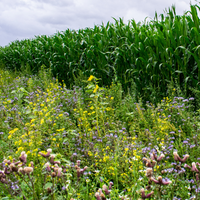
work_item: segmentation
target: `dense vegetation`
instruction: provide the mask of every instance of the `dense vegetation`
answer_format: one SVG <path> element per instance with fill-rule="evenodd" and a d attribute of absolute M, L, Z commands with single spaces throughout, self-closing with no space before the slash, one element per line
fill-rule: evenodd
<path fill-rule="evenodd" d="M 156 12 L 154 19 L 149 22 L 141 23 L 136 24 L 134 20 L 130 20 L 128 24 L 124 24 L 122 19 L 116 20 L 114 24 L 108 22 L 106 25 L 96 26 L 76 31 L 67 30 L 63 32 L 59 32 L 52 36 L 39 36 L 33 39 L 29 40 L 16 41 L 5 47 L 0 49 L 0 59 L 5 66 L 9 69 L 22 70 L 28 66 L 34 74 L 43 64 L 52 71 L 53 75 L 61 81 L 64 80 L 67 87 L 75 85 L 77 76 L 87 77 L 91 74 L 102 79 L 101 85 L 110 85 L 113 80 L 117 79 L 122 85 L 125 92 L 133 85 L 136 89 L 137 93 L 147 100 L 155 101 L 167 95 L 166 88 L 169 83 L 175 82 L 181 87 L 186 95 L 194 94 L 189 89 L 199 87 L 200 73 L 200 33 L 200 23 L 198 15 L 200 7 L 197 5 L 191 5 L 190 10 L 181 16 L 177 15 L 174 6 L 168 9 L 165 14 L 161 14 L 159 19 Z"/>
<path fill-rule="evenodd" d="M 200 199 L 200 122 L 200 107 L 198 103 L 200 98 L 200 89 L 198 85 L 200 77 L 200 46 L 198 5 L 191 5 L 191 10 L 181 16 L 176 15 L 175 8 L 169 9 L 166 16 L 161 15 L 161 21 L 155 16 L 155 20 L 137 25 L 133 19 L 127 26 L 121 19 L 113 24 L 76 31 L 68 31 L 49 36 L 39 36 L 31 40 L 16 41 L 5 47 L 0 49 L 0 59 L 1 63 L 0 74 L 0 199 L 5 200 L 23 199 L 44 200 L 107 200 L 164 199 L 169 200 L 188 199 Z"/>
<path fill-rule="evenodd" d="M 16 75 L 4 70 L 0 71 L 0 173 L 0 199 L 41 199 L 68 200 L 77 199 L 92 200 L 121 199 L 132 200 L 140 198 L 145 199 L 199 199 L 199 174 L 200 166 L 199 162 L 200 138 L 199 110 L 195 113 L 192 104 L 195 98 L 183 98 L 179 90 L 171 88 L 170 96 L 163 99 L 156 108 L 153 104 L 147 102 L 145 110 L 140 102 L 137 102 L 133 94 L 126 95 L 123 99 L 121 83 L 113 84 L 109 87 L 100 87 L 98 79 L 92 75 L 85 81 L 85 87 L 80 88 L 76 86 L 71 90 L 67 89 L 65 85 L 61 86 L 56 79 L 51 78 L 51 74 L 42 68 L 37 76 L 27 75 Z"/>

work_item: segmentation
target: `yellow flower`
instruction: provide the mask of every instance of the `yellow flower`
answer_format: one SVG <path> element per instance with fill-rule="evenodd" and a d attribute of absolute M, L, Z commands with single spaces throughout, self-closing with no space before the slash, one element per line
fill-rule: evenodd
<path fill-rule="evenodd" d="M 89 108 L 92 110 L 95 108 L 92 106 Z"/>
<path fill-rule="evenodd" d="M 10 135 L 9 134 L 8 139 L 11 139 L 12 135 Z"/>
<path fill-rule="evenodd" d="M 95 88 L 93 91 L 93 93 L 96 93 L 99 87 L 97 84 Z"/>
<path fill-rule="evenodd" d="M 41 124 L 45 123 L 44 122 L 44 119 L 41 119 L 40 125 Z"/>
<path fill-rule="evenodd" d="M 89 79 L 88 77 L 88 81 L 92 81 L 95 77 L 93 75 L 90 75 Z"/>

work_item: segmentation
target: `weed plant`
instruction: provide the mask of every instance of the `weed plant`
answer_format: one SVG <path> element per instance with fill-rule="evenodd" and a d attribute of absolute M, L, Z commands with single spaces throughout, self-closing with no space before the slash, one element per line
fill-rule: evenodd
<path fill-rule="evenodd" d="M 37 75 L 17 75 L 4 70 L 0 70 L 0 189 L 0 199 L 41 199 L 58 200 L 66 199 L 70 200 L 77 199 L 92 200 L 121 199 L 125 200 L 144 199 L 199 199 L 200 180 L 199 134 L 200 130 L 199 115 L 199 109 L 195 113 L 192 104 L 194 97 L 186 98 L 176 95 L 180 92 L 176 88 L 169 89 L 169 95 L 156 106 L 147 101 L 144 107 L 141 102 L 137 102 L 135 96 L 131 94 L 123 95 L 121 84 L 117 82 L 113 83 L 108 87 L 100 87 L 101 80 L 91 75 L 88 79 L 82 81 L 84 86 L 80 87 L 75 86 L 69 91 L 64 83 L 60 84 L 57 79 L 51 77 L 51 73 L 43 66 Z"/>

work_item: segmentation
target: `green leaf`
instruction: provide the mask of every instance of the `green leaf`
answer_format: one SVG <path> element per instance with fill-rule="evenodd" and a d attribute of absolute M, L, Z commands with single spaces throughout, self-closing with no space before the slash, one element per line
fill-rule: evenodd
<path fill-rule="evenodd" d="M 20 89 L 19 87 L 19 91 L 21 91 L 28 94 L 28 90 L 27 92 L 22 86 Z"/>
<path fill-rule="evenodd" d="M 175 73 L 179 73 L 179 74 L 184 72 L 182 71 L 176 70 Z"/>
<path fill-rule="evenodd" d="M 46 183 L 44 188 L 47 189 L 47 188 L 51 188 L 53 184 L 50 182 L 48 182 Z"/>
<path fill-rule="evenodd" d="M 65 159 L 66 158 L 61 158 L 62 161 L 67 163 L 70 164 L 72 163 L 70 161 Z"/>
<path fill-rule="evenodd" d="M 29 109 L 25 111 L 25 114 L 30 114 L 32 111 Z"/>
<path fill-rule="evenodd" d="M 29 103 L 31 102 L 26 99 L 24 99 L 25 102 Z"/>
<path fill-rule="evenodd" d="M 11 91 L 11 93 L 16 93 L 16 90 L 12 90 L 14 91 Z"/>

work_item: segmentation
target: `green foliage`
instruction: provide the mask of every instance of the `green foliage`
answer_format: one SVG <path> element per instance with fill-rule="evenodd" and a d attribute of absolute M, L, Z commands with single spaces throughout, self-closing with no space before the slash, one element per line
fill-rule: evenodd
<path fill-rule="evenodd" d="M 198 199 L 199 175 L 199 137 L 200 133 L 199 110 L 195 113 L 192 104 L 194 98 L 177 97 L 180 93 L 179 89 L 175 89 L 173 84 L 168 87 L 168 97 L 163 98 L 156 106 L 149 102 L 143 108 L 142 99 L 137 101 L 134 94 L 124 94 L 120 83 L 116 81 L 112 83 L 110 87 L 100 87 L 101 80 L 92 75 L 86 80 L 79 80 L 84 84 L 83 88 L 74 85 L 73 90 L 69 90 L 64 83 L 59 83 L 57 79 L 51 77 L 51 71 L 42 66 L 37 76 L 10 73 L 4 70 L 0 70 L 0 88 L 1 92 L 0 101 L 0 174 L 1 199 L 47 199 L 51 200 L 58 199 L 77 199 L 95 200 L 99 196 L 104 196 L 108 199 L 136 199 L 140 198 L 159 199 L 174 199 L 178 198 L 187 199 L 191 198 Z"/>
<path fill-rule="evenodd" d="M 110 85 L 113 80 L 120 82 L 125 92 L 127 92 L 133 83 L 139 95 L 143 97 L 144 101 L 151 100 L 157 103 L 166 95 L 166 86 L 171 82 L 177 81 L 178 85 L 184 92 L 187 97 L 193 94 L 189 88 L 199 88 L 200 72 L 200 51 L 199 16 L 199 5 L 190 5 L 190 10 L 181 16 L 177 15 L 175 10 L 175 6 L 165 10 L 165 14 L 161 14 L 159 20 L 156 13 L 154 19 L 136 24 L 135 20 L 130 20 L 126 25 L 121 18 L 113 23 L 108 22 L 106 25 L 96 26 L 92 28 L 81 29 L 76 31 L 67 29 L 66 31 L 59 32 L 51 36 L 44 35 L 28 40 L 16 41 L 5 47 L 0 49 L 0 59 L 7 69 L 22 70 L 27 66 L 32 73 L 38 72 L 41 65 L 45 65 L 59 81 L 63 80 L 68 88 L 77 82 L 77 78 L 81 73 L 83 77 L 87 77 L 91 74 L 102 79 L 101 85 Z"/>

